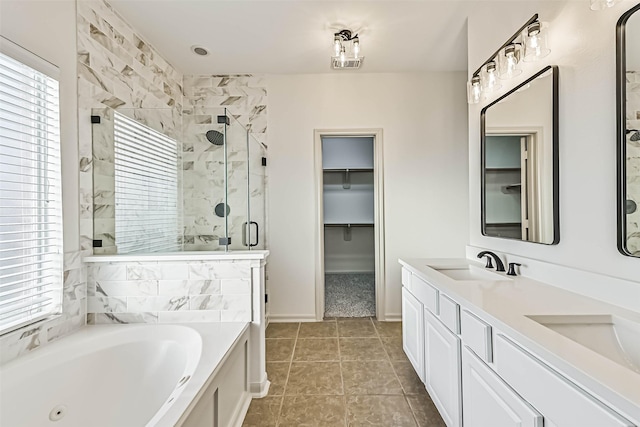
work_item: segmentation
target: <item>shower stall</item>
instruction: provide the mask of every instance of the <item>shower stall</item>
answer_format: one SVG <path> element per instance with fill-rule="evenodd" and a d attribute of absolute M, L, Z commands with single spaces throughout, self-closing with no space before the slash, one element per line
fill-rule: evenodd
<path fill-rule="evenodd" d="M 247 128 L 224 108 L 199 108 L 196 114 L 193 110 L 161 109 L 120 109 L 102 108 L 92 110 L 93 194 L 91 205 L 93 216 L 93 245 L 95 254 L 115 254 L 186 251 L 266 250 L 266 147 L 254 137 Z"/>

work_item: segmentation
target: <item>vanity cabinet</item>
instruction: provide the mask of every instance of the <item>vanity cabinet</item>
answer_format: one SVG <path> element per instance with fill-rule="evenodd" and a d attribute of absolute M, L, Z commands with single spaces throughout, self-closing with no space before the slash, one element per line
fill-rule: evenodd
<path fill-rule="evenodd" d="M 468 347 L 464 346 L 462 353 L 462 375 L 464 410 L 463 415 L 464 427 L 543 427 L 543 417 L 492 370 Z"/>
<path fill-rule="evenodd" d="M 550 422 L 557 427 L 589 426 L 598 427 L 633 427 L 634 425 L 562 375 L 549 367 L 508 338 L 502 334 L 497 334 L 495 342 L 496 372 L 528 401 L 544 414 L 545 426 Z M 553 393 L 548 392 L 553 389 Z"/>
<path fill-rule="evenodd" d="M 424 317 L 423 306 L 418 299 L 403 287 L 402 290 L 402 325 L 403 349 L 419 377 L 424 383 Z"/>
<path fill-rule="evenodd" d="M 447 427 L 632 427 L 636 426 L 582 387 L 532 354 L 528 350 L 495 326 L 481 309 L 466 304 L 447 294 L 447 289 L 422 279 L 413 272 L 403 268 L 402 283 L 403 348 L 425 386 Z"/>
<path fill-rule="evenodd" d="M 462 401 L 461 396 L 461 339 L 449 329 L 426 308 L 424 312 L 425 324 L 425 385 L 433 401 L 448 427 L 456 427 L 461 426 Z"/>

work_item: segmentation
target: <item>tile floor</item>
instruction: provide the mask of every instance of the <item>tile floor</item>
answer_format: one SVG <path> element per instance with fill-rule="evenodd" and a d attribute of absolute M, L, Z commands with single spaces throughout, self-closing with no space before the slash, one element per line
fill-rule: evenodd
<path fill-rule="evenodd" d="M 358 319 L 337 319 L 314 323 L 271 323 L 266 332 L 267 371 L 271 384 L 268 397 L 253 400 L 243 425 L 249 427 L 293 426 L 354 427 L 358 426 L 403 427 L 440 427 L 445 425 L 402 349 L 401 326 L 400 322 L 380 322 L 370 318 Z"/>

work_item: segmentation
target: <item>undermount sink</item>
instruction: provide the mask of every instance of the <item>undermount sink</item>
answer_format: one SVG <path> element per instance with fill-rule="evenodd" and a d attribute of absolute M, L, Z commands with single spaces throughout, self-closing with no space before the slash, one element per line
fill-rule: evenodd
<path fill-rule="evenodd" d="M 454 267 L 450 267 L 430 266 L 430 267 L 454 280 L 461 281 L 486 281 L 507 280 L 511 280 L 503 275 L 472 265 L 465 265 L 467 266 Z"/>
<path fill-rule="evenodd" d="M 640 324 L 614 315 L 531 315 L 527 317 L 544 326 L 590 349 L 611 360 L 636 372 L 640 372 Z"/>

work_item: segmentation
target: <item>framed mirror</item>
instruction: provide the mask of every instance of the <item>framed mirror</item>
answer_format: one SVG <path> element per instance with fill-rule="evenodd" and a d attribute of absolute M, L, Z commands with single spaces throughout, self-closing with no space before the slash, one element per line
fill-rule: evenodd
<path fill-rule="evenodd" d="M 617 201 L 618 249 L 624 255 L 635 257 L 640 257 L 640 78 L 640 13 L 636 13 L 640 9 L 640 5 L 637 5 L 621 16 L 617 26 L 617 167 L 618 172 Z"/>
<path fill-rule="evenodd" d="M 481 208 L 482 234 L 486 236 L 519 240 L 543 244 L 557 244 L 559 240 L 559 198 L 558 129 L 558 67 L 549 66 L 481 110 Z"/>

